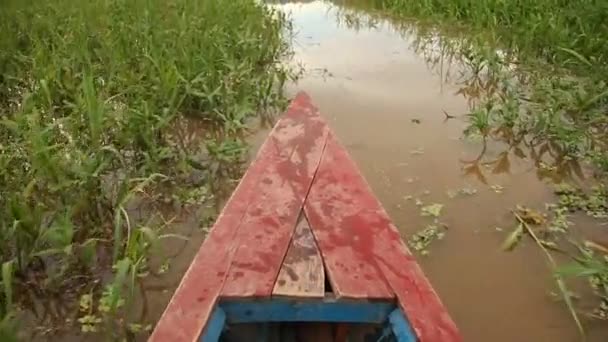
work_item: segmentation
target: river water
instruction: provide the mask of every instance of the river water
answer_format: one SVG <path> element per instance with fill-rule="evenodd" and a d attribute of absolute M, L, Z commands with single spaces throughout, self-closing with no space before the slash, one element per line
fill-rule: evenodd
<path fill-rule="evenodd" d="M 302 89 L 310 94 L 323 115 L 356 161 L 376 194 L 406 239 L 432 222 L 428 217 L 422 217 L 416 199 L 426 205 L 435 203 L 444 205 L 440 220 L 448 226 L 444 239 L 432 242 L 426 256 L 417 255 L 419 262 L 460 328 L 466 341 L 580 341 L 580 335 L 565 305 L 550 294 L 556 286 L 542 252 L 532 243 L 525 243 L 512 252 L 503 252 L 501 244 L 515 223 L 510 210 L 519 204 L 542 209 L 545 203 L 554 201 L 550 179 L 537 169 L 528 149 L 510 147 L 505 143 L 463 138 L 464 118 L 473 99 L 463 95 L 463 84 L 457 75 L 465 69 L 441 55 L 441 47 L 432 36 L 420 37 L 415 26 L 399 24 L 368 15 L 363 11 L 324 1 L 288 2 L 272 5 L 289 15 L 294 25 L 294 63 L 305 69 L 302 79 L 287 88 L 291 95 Z M 590 341 L 606 341 L 608 330 L 597 323 L 586 323 Z M 459 189 L 474 190 L 472 195 L 452 196 Z M 254 141 L 259 144 L 266 133 L 262 130 Z M 448 120 L 445 113 L 457 117 Z"/>

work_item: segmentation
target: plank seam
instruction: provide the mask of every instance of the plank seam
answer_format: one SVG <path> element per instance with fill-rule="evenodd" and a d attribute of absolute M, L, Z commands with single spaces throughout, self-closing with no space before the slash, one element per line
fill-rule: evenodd
<path fill-rule="evenodd" d="M 313 223 L 309 220 L 310 226 L 313 233 L 313 236 L 321 254 L 326 277 L 332 287 L 332 289 L 337 296 L 339 295 L 335 290 L 340 288 L 334 279 L 332 279 L 332 274 L 326 264 L 326 257 L 327 251 L 319 246 L 319 238 L 316 236 L 320 234 L 315 228 Z M 369 185 L 345 147 L 341 144 L 339 139 L 330 128 L 324 148 L 324 152 L 330 141 L 331 138 L 338 148 L 343 148 L 347 158 L 351 160 L 354 166 L 354 170 L 358 177 L 362 179 L 367 191 L 373 194 Z M 396 300 L 396 294 L 393 288 L 388 281 L 381 267 L 375 260 L 372 260 L 367 264 L 373 268 L 376 274 L 383 280 L 387 290 L 391 293 L 393 300 Z M 305 202 L 304 209 L 305 212 L 313 211 Z M 328 156 L 324 153 L 321 158 L 319 165 L 322 165 L 324 159 Z M 379 205 L 383 210 L 381 203 L 376 199 L 376 200 Z"/>
<path fill-rule="evenodd" d="M 322 150 L 321 155 L 319 159 L 315 168 L 315 171 L 311 179 L 310 184 L 302 202 L 300 210 L 301 215 L 304 215 L 303 219 L 307 220 L 314 240 L 318 247 L 316 239 L 312 230 L 310 222 L 307 218 L 305 211 L 305 205 L 316 177 L 324 155 L 327 144 L 327 139 L 329 135 L 329 132 L 326 132 Z M 292 231 L 290 241 L 293 239 L 293 235 L 295 231 L 295 226 L 299 223 L 299 214 L 294 224 L 294 228 Z M 284 254 L 280 264 L 283 265 L 288 252 L 289 248 L 287 248 Z M 280 267 L 278 271 L 272 284 L 276 284 L 277 281 L 280 274 Z M 325 264 L 322 257 L 322 261 L 324 270 L 325 270 Z M 294 154 L 295 148 L 293 149 L 291 154 Z"/>
<path fill-rule="evenodd" d="M 321 157 L 318 164 L 309 189 L 306 195 L 303 205 L 302 209 L 302 213 L 308 221 L 309 225 L 314 241 L 321 256 L 322 263 L 323 269 L 325 276 L 325 280 L 331 284 L 333 289 L 332 279 L 331 279 L 325 260 L 323 256 L 323 250 L 319 246 L 319 242 L 314 230 L 311 222 L 308 218 L 306 207 L 307 201 L 313 185 L 317 177 L 319 168 L 322 163 L 323 159 L 326 157 L 325 152 L 327 146 L 327 142 L 332 132 L 328 130 L 328 134 L 327 134 Z"/>
<path fill-rule="evenodd" d="M 314 115 L 319 120 L 322 128 L 322 132 L 320 137 L 322 141 L 322 148 L 316 161 L 313 169 L 306 172 L 311 172 L 312 174 L 302 190 L 303 195 L 294 208 L 298 214 L 301 212 L 315 177 L 319 169 L 321 159 L 326 147 L 329 133 L 329 129 L 326 122 L 320 117 L 318 108 L 312 105 L 309 98 L 305 98 L 304 108 L 300 108 L 301 104 L 297 103 L 297 96 L 286 113 L 293 111 L 313 111 L 307 114 L 299 114 L 306 116 Z M 240 266 L 234 264 L 242 253 L 241 248 L 250 248 L 243 245 L 243 241 L 241 238 L 238 246 L 237 246 L 232 257 L 220 291 L 220 298 L 231 298 L 238 295 L 233 295 L 234 289 L 230 288 L 226 291 L 226 287 L 231 285 L 230 281 L 230 277 L 239 272 L 237 271 Z M 289 239 L 283 251 L 279 249 L 275 250 L 276 255 L 281 257 L 276 260 L 281 262 L 276 270 L 276 274 L 269 274 L 273 276 L 267 278 L 271 285 L 268 297 L 272 297 L 272 289 L 280 273 L 280 266 L 284 261 L 289 248 L 289 241 L 292 240 L 299 215 L 295 215 L 292 223 L 286 222 L 281 223 L 291 229 L 285 237 Z M 284 158 L 288 161 L 290 161 L 299 147 L 307 145 L 299 142 L 291 150 L 289 154 L 279 153 L 284 150 L 275 145 L 276 150 L 280 159 Z M 245 213 L 244 220 L 250 214 L 253 203 L 250 203 Z M 239 223 L 239 235 L 243 230 L 244 222 Z M 274 135 L 269 135 L 269 141 L 274 141 Z M 278 122 L 275 127 L 281 126 Z M 311 118 L 300 118 L 309 120 Z"/>

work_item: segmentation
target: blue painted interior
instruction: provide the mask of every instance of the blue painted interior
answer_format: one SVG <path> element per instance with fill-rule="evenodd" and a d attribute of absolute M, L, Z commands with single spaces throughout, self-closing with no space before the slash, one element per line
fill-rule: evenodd
<path fill-rule="evenodd" d="M 392 328 L 394 334 L 398 342 L 416 342 L 417 339 L 409 323 L 406 319 L 403 313 L 400 309 L 396 309 L 390 313 L 389 318 L 389 322 Z"/>
<path fill-rule="evenodd" d="M 226 320 L 226 315 L 224 311 L 220 307 L 216 307 L 212 315 L 210 320 L 207 325 L 207 326 L 201 335 L 199 339 L 200 342 L 214 342 L 218 341 L 224 327 Z"/>
<path fill-rule="evenodd" d="M 395 303 L 381 302 L 351 301 L 341 301 L 330 299 L 300 301 L 284 299 L 223 301 L 216 307 L 206 328 L 198 341 L 203 342 L 217 342 L 221 334 L 225 324 L 276 322 L 319 322 L 342 323 L 368 323 L 385 324 L 387 331 L 392 331 L 392 339 L 385 334 L 380 340 L 404 342 L 416 342 L 417 339 L 408 321 L 400 309 L 396 308 Z"/>
<path fill-rule="evenodd" d="M 279 299 L 252 301 L 223 301 L 219 306 L 225 311 L 228 323 L 282 322 L 331 322 L 354 323 L 383 323 L 395 308 L 394 303 L 378 302 L 321 300 L 299 301 Z"/>

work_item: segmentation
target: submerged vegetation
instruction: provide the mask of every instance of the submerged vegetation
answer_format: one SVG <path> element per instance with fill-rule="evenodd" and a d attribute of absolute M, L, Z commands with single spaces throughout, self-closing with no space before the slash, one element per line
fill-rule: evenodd
<path fill-rule="evenodd" d="M 213 181 L 228 170 L 223 165 L 241 159 L 246 148 L 238 137 L 248 118 L 266 114 L 285 104 L 280 89 L 292 73 L 278 62 L 289 50 L 282 35 L 289 25 L 283 16 L 252 0 L 137 0 L 79 1 L 73 0 L 21 1 L 5 0 L 0 11 L 0 253 L 1 257 L 0 340 L 7 341 L 18 338 L 16 321 L 33 321 L 34 334 L 55 334 L 75 327 L 83 332 L 101 331 L 110 338 L 137 334 L 150 328 L 128 315 L 137 280 L 155 272 L 149 264 L 151 250 L 158 254 L 159 240 L 180 237 L 162 231 L 170 223 L 158 214 L 159 203 L 181 206 L 205 201 Z"/>
<path fill-rule="evenodd" d="M 516 136 L 533 135 L 536 141 L 555 143 L 554 148 L 566 156 L 574 158 L 584 157 L 592 161 L 601 169 L 607 171 L 608 159 L 605 152 L 608 148 L 605 132 L 608 127 L 608 87 L 605 82 L 608 75 L 608 19 L 608 3 L 590 0 L 564 2 L 555 0 L 495 1 L 447 1 L 375 0 L 376 7 L 402 19 L 415 18 L 427 22 L 442 22 L 439 28 L 422 30 L 422 40 L 466 66 L 464 78 L 466 85 L 461 94 L 477 99 L 468 118 L 471 125 L 469 131 L 484 135 L 504 133 L 507 128 Z M 460 27 L 443 37 L 431 40 L 427 38 L 446 25 Z"/>

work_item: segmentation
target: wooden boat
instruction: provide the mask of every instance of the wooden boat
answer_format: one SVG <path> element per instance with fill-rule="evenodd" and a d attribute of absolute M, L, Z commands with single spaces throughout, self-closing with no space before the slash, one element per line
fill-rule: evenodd
<path fill-rule="evenodd" d="M 449 342 L 462 340 L 457 328 L 424 274 L 401 239 L 397 230 L 359 172 L 357 167 L 305 93 L 300 93 L 274 127 L 193 260 L 150 338 L 149 342 L 209 342 L 238 340 L 239 330 L 243 341 L 267 341 L 290 340 L 283 337 L 285 330 L 310 332 L 325 329 L 328 340 L 346 341 L 349 334 L 366 324 L 376 335 L 372 341 L 400 341 Z M 269 327 L 286 326 L 280 336 L 269 337 Z M 315 342 L 321 342 L 324 338 L 314 337 Z"/>

